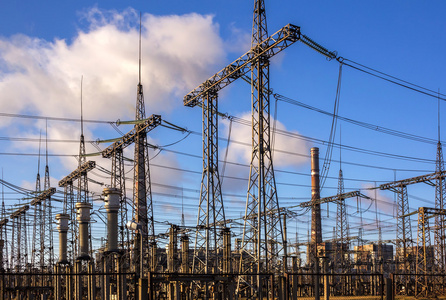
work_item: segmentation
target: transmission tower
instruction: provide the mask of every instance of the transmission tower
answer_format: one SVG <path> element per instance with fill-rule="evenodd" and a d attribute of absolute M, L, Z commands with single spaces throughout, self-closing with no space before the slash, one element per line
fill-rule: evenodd
<path fill-rule="evenodd" d="M 222 246 L 222 235 L 218 234 L 217 229 L 225 226 L 225 218 L 219 173 L 218 160 L 218 94 L 210 89 L 205 95 L 202 104 L 203 126 L 203 170 L 202 175 L 196 235 L 195 238 L 195 246 L 192 267 L 195 272 L 202 273 L 216 272 L 218 267 L 221 269 L 221 264 L 218 260 L 217 251 L 219 245 Z"/>
<path fill-rule="evenodd" d="M 349 246 L 349 237 L 348 228 L 347 213 L 345 201 L 338 201 L 337 204 L 336 229 L 336 240 L 335 238 L 337 244 L 335 250 L 335 256 L 336 262 L 335 266 L 343 273 L 349 272 L 349 262 L 346 258 L 346 254 L 348 253 Z M 344 193 L 344 186 L 343 173 L 341 167 L 339 171 L 338 188 L 338 194 L 340 195 Z"/>
<path fill-rule="evenodd" d="M 53 229 L 52 225 L 53 219 L 52 212 L 51 195 L 48 196 L 43 202 L 42 208 L 43 212 L 43 217 L 42 222 L 43 228 L 42 232 L 43 240 L 43 251 L 42 253 L 44 261 L 43 266 L 50 268 L 52 268 L 54 261 L 54 254 L 53 233 Z M 44 190 L 50 190 L 50 180 L 48 158 L 48 140 L 47 129 L 46 132 L 46 160 L 44 182 Z"/>
<path fill-rule="evenodd" d="M 0 232 L 0 252 L 1 250 L 0 257 L 1 261 L 0 262 L 0 271 L 5 270 L 9 268 L 8 241 L 9 243 L 7 232 L 8 232 L 7 228 L 8 218 L 7 218 L 5 206 L 4 201 L 4 195 L 3 184 L 2 187 L 2 204 L 1 211 Z"/>
<path fill-rule="evenodd" d="M 430 235 L 429 218 L 433 215 L 446 215 L 446 210 L 433 208 L 421 207 L 416 211 L 411 214 L 419 213 L 418 214 L 417 247 L 416 248 L 416 277 L 415 296 L 428 296 L 428 293 L 432 291 L 433 282 L 432 277 L 426 275 L 432 275 L 434 271 L 434 258 L 435 254 L 431 246 Z"/>
<path fill-rule="evenodd" d="M 409 208 L 407 188 L 407 184 L 414 183 L 414 182 L 395 181 L 395 182 L 385 185 L 381 185 L 379 189 L 383 190 L 387 189 L 397 193 L 397 213 L 396 217 L 397 221 L 396 250 L 395 260 L 396 262 L 396 273 L 409 273 L 412 271 L 413 253 L 409 253 L 412 249 L 412 232 L 410 223 Z M 407 276 L 403 278 L 407 278 Z"/>
<path fill-rule="evenodd" d="M 242 246 L 242 254 L 241 259 L 243 259 L 243 252 L 249 253 L 253 261 L 254 271 L 258 273 L 280 269 L 278 258 L 283 251 L 283 238 L 282 223 L 279 214 L 279 208 L 272 160 L 271 145 L 270 108 L 269 89 L 269 59 L 267 55 L 260 55 L 263 46 L 262 42 L 268 38 L 265 8 L 264 0 L 255 0 L 251 47 L 258 56 L 251 64 L 252 108 L 252 151 L 245 217 Z M 254 245 L 254 252 L 248 252 L 248 245 Z M 259 289 L 260 283 L 258 278 L 257 286 Z M 239 267 L 243 268 L 243 261 Z"/>
<path fill-rule="evenodd" d="M 401 180 L 380 185 L 380 190 L 389 190 L 397 193 L 397 225 L 396 248 L 396 253 L 395 257 L 396 265 L 396 274 L 406 274 L 414 272 L 414 259 L 412 235 L 410 220 L 411 213 L 409 213 L 409 209 L 407 189 L 408 185 L 419 183 L 424 183 L 434 186 L 433 182 L 435 182 L 440 178 L 444 179 L 446 175 L 446 171 L 443 171 Z M 398 277 L 397 278 L 397 284 L 404 286 L 408 285 L 409 276 Z"/>
<path fill-rule="evenodd" d="M 43 259 L 42 246 L 43 239 L 42 228 L 42 218 L 43 214 L 41 202 L 37 202 L 34 206 L 34 212 L 33 233 L 32 246 L 31 261 L 31 265 L 35 268 L 43 268 L 43 261 L 40 260 Z M 40 136 L 39 143 L 38 168 L 37 172 L 36 183 L 36 189 L 35 191 L 37 195 L 41 192 L 40 167 L 40 160 L 41 138 Z"/>
<path fill-rule="evenodd" d="M 11 267 L 14 268 L 18 272 L 24 271 L 27 266 L 28 262 L 28 254 L 27 231 L 27 226 L 26 212 L 30 206 L 26 205 L 20 208 L 10 215 L 11 220 L 12 218 L 12 234 L 11 257 Z"/>
<path fill-rule="evenodd" d="M 439 273 L 443 273 L 445 269 L 446 265 L 445 258 L 446 253 L 445 240 L 445 225 L 446 227 L 445 216 L 442 214 L 436 214 L 435 217 L 435 229 L 434 233 L 435 243 L 435 267 Z M 444 201 L 446 198 L 446 180 L 442 177 L 438 177 L 436 181 L 435 188 L 435 208 L 440 209 L 444 209 Z M 441 173 L 445 170 L 444 165 L 442 149 L 442 145 L 439 140 L 437 144 L 436 169 L 436 173 Z"/>
<path fill-rule="evenodd" d="M 126 194 L 125 183 L 125 169 L 123 152 L 123 148 L 117 148 L 112 157 L 112 162 L 111 187 L 119 190 L 121 199 L 120 200 L 120 207 L 119 230 L 119 236 L 121 245 L 128 245 L 129 241 L 129 231 L 126 226 L 128 219 L 128 215 Z"/>

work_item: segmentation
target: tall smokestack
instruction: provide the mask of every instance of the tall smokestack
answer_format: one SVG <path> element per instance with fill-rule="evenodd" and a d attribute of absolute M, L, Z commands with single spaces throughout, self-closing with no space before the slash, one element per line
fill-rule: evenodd
<path fill-rule="evenodd" d="M 69 263 L 67 257 L 67 232 L 69 228 L 68 223 L 69 223 L 70 215 L 61 213 L 62 214 L 56 214 L 55 218 L 58 222 L 58 226 L 57 227 L 59 234 L 59 259 L 58 263 L 61 264 L 67 264 Z"/>
<path fill-rule="evenodd" d="M 107 212 L 107 247 L 106 251 L 111 252 L 118 252 L 118 215 L 120 204 L 120 191 L 115 188 L 105 188 L 103 191 L 105 205 L 104 206 Z"/>
<path fill-rule="evenodd" d="M 312 202 L 316 201 L 320 199 L 320 189 L 319 166 L 319 148 L 313 147 L 311 150 L 311 171 L 312 193 L 312 199 L 311 197 Z M 312 207 L 311 233 L 311 244 L 313 248 L 314 246 L 314 251 L 316 251 L 316 245 L 322 242 L 321 223 L 321 213 L 320 204 L 314 204 Z"/>
<path fill-rule="evenodd" d="M 85 202 L 79 202 L 74 206 L 77 210 L 77 219 L 79 226 L 79 254 L 78 260 L 90 260 L 89 249 L 89 231 L 90 215 L 90 211 L 93 207 L 92 204 Z"/>

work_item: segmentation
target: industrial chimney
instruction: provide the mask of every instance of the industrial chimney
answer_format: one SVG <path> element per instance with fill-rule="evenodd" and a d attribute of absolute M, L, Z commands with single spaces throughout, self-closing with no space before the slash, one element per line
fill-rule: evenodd
<path fill-rule="evenodd" d="M 311 200 L 312 202 L 316 201 L 320 199 L 320 189 L 319 166 L 319 148 L 313 147 L 311 150 L 311 175 L 312 191 Z M 311 233 L 311 241 L 312 251 L 316 251 L 316 245 L 322 242 L 321 219 L 321 213 L 320 204 L 313 204 L 312 207 Z M 316 253 L 312 253 L 313 255 Z"/>

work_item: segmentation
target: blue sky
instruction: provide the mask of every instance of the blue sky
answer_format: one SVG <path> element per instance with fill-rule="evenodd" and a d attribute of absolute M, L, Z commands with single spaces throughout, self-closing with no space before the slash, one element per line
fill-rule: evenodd
<path fill-rule="evenodd" d="M 143 45 L 142 72 L 147 114 L 161 114 L 165 120 L 192 131 L 190 135 L 164 128 L 155 129 L 149 136 L 153 145 L 166 146 L 152 152 L 152 177 L 157 221 L 180 223 L 182 201 L 187 225 L 195 226 L 201 175 L 201 113 L 199 109 L 183 107 L 181 97 L 248 50 L 251 35 L 253 1 L 167 1 L 144 2 L 130 1 L 20 2 L 3 2 L 0 6 L 0 130 L 2 150 L 0 161 L 5 181 L 33 190 L 37 169 L 37 161 L 38 143 L 40 132 L 45 136 L 45 120 L 12 118 L 3 114 L 16 114 L 60 118 L 80 118 L 80 79 L 83 75 L 84 119 L 106 121 L 133 119 L 138 75 L 138 13 L 143 13 Z M 266 2 L 269 34 L 289 23 L 300 26 L 302 33 L 345 58 L 440 93 L 445 93 L 445 2 L 439 1 L 286 1 Z M 438 100 L 344 66 L 339 104 L 339 116 L 436 140 Z M 342 159 L 346 190 L 354 190 L 435 171 L 436 145 L 412 141 L 354 125 L 340 120 L 343 145 L 362 149 L 353 151 L 343 148 Z M 275 165 L 279 199 L 282 206 L 293 206 L 310 198 L 309 149 L 314 146 L 321 148 L 321 165 L 328 145 L 315 140 L 328 141 L 332 118 L 323 114 L 271 98 L 272 114 L 277 117 L 277 129 L 293 133 L 293 137 L 276 134 Z M 339 62 L 330 61 L 301 43 L 296 43 L 272 59 L 270 81 L 273 92 L 326 111 L 333 112 L 339 69 Z M 227 161 L 225 175 L 242 179 L 223 179 L 227 218 L 237 218 L 244 213 L 248 168 L 230 163 L 248 164 L 250 149 L 236 142 L 250 143 L 249 128 L 234 121 L 227 157 L 225 140 L 220 141 L 220 158 Z M 376 194 L 377 202 L 351 200 L 349 208 L 351 235 L 357 235 L 359 227 L 366 228 L 365 238 L 374 241 L 377 237 L 377 218 L 387 233 L 383 239 L 394 239 L 394 194 L 380 191 Z M 76 167 L 77 162 L 72 156 L 78 152 L 78 143 L 59 140 L 76 141 L 79 136 L 79 123 L 48 120 L 48 135 L 52 186 Z M 220 92 L 219 111 L 250 120 L 250 86 L 240 80 Z M 420 184 L 409 188 L 411 209 L 434 206 L 434 189 Z M 107 124 L 85 123 L 85 134 L 88 141 L 118 137 L 119 133 Z M 340 149 L 334 147 L 330 172 L 321 196 L 330 196 L 336 193 Z M 287 224 L 294 241 L 297 229 L 301 243 L 307 239 L 309 214 L 305 214 Z M 336 206 L 324 206 L 324 238 L 332 238 Z M 220 138 L 228 139 L 229 120 L 221 120 Z M 20 195 L 6 194 L 8 208 L 12 209 Z M 104 168 L 110 168 L 110 162 L 92 156 Z M 101 172 L 97 170 L 95 180 L 108 183 Z M 443 100 L 440 107 L 442 119 L 446 113 Z M 418 158 L 414 161 L 398 159 L 394 156 Z M 93 153 L 99 151 L 89 144 L 86 151 Z M 99 194 L 102 187 L 94 185 L 90 188 Z M 10 138 L 27 138 L 23 143 Z M 119 130 L 126 132 L 132 128 L 123 126 Z M 304 141 L 298 134 L 313 139 Z M 339 126 L 335 140 L 339 144 Z M 374 197 L 374 192 L 362 191 Z M 97 228 L 98 237 L 104 231 Z M 234 224 L 234 232 L 241 226 Z M 160 232 L 165 226 L 157 225 Z"/>

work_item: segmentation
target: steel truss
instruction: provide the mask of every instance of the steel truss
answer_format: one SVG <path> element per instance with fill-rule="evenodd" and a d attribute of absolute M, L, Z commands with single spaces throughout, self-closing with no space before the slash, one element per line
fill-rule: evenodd
<path fill-rule="evenodd" d="M 222 234 L 219 235 L 218 228 L 222 229 L 225 225 L 225 218 L 219 173 L 218 160 L 218 96 L 216 92 L 209 91 L 205 93 L 204 98 L 201 104 L 202 108 L 203 152 L 203 171 L 202 175 L 199 206 L 192 269 L 197 273 L 214 273 L 222 271 L 222 263 L 217 252 L 222 243 Z"/>
<path fill-rule="evenodd" d="M 434 264 L 434 249 L 432 249 L 431 243 L 429 223 L 429 218 L 433 216 L 444 215 L 446 214 L 446 210 L 433 208 L 421 207 L 418 210 L 418 227 L 417 231 L 416 264 L 416 271 L 415 296 L 427 296 L 433 292 L 433 286 L 434 288 L 433 279 L 426 275 L 430 275 L 434 274 L 435 267 Z"/>

